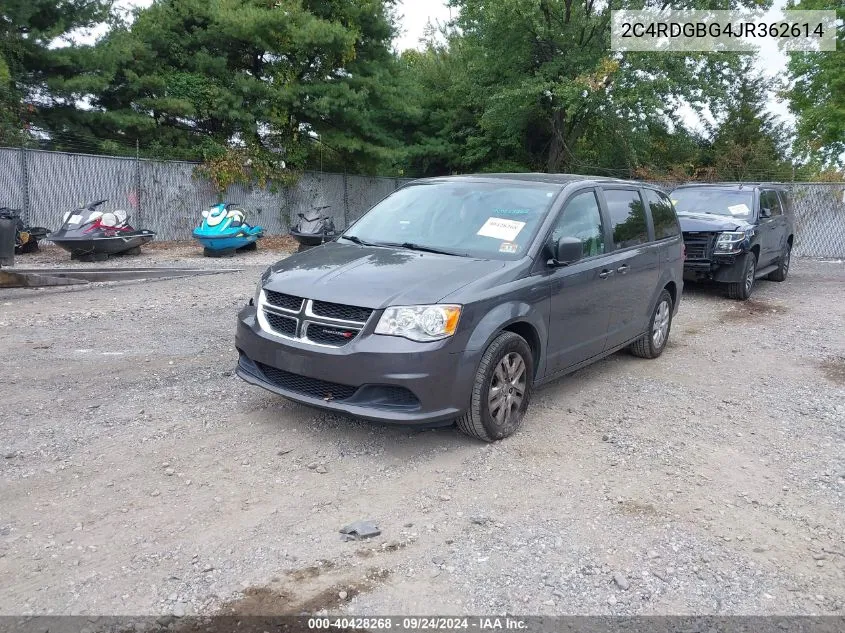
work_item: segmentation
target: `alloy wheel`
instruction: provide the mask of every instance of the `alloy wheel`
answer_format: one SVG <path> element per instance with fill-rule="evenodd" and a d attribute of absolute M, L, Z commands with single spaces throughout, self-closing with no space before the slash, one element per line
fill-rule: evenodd
<path fill-rule="evenodd" d="M 516 352 L 510 352 L 501 359 L 492 374 L 488 397 L 488 405 L 490 414 L 499 424 L 507 425 L 515 420 L 522 405 L 526 389 L 526 379 L 527 375 L 525 362 L 522 356 Z"/>
<path fill-rule="evenodd" d="M 749 268 L 746 275 L 745 282 L 745 288 L 747 293 L 749 293 L 752 287 L 754 281 L 756 269 L 756 261 L 752 258 Z"/>
<path fill-rule="evenodd" d="M 663 345 L 668 335 L 670 316 L 670 310 L 669 303 L 664 300 L 659 304 L 653 321 L 652 338 L 655 349 L 660 349 Z"/>

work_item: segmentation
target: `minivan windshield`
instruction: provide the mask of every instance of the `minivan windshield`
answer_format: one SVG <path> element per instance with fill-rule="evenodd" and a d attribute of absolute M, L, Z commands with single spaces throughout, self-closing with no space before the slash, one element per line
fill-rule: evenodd
<path fill-rule="evenodd" d="M 341 238 L 364 245 L 393 246 L 487 259 L 516 259 L 524 256 L 561 186 L 538 183 L 519 184 L 459 181 L 414 184 L 404 187 L 380 202 L 345 232 Z"/>
<path fill-rule="evenodd" d="M 735 190 L 719 189 L 711 187 L 702 187 L 700 188 L 686 188 L 678 189 L 672 192 L 671 198 L 679 215 L 700 213 L 730 216 L 749 221 L 753 215 L 753 194 L 751 190 Z"/>

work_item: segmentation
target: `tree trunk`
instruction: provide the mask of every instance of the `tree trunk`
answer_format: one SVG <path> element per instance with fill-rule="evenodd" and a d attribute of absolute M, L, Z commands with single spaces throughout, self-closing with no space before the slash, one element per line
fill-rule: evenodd
<path fill-rule="evenodd" d="M 549 173 L 556 173 L 561 171 L 564 166 L 568 166 L 569 150 L 565 136 L 565 129 L 566 115 L 565 110 L 561 109 L 554 110 L 550 119 L 551 135 L 546 163 L 546 171 Z"/>

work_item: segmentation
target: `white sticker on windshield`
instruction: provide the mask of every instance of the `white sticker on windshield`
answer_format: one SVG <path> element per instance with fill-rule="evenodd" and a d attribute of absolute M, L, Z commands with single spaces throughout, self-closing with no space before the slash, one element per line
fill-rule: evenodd
<path fill-rule="evenodd" d="M 741 203 L 736 205 L 728 206 L 728 209 L 732 215 L 745 215 L 750 213 L 750 209 L 745 203 Z"/>
<path fill-rule="evenodd" d="M 525 222 L 498 218 L 494 217 L 490 217 L 478 231 L 476 235 L 489 237 L 500 240 L 510 242 L 514 241 L 516 237 L 525 226 Z"/>
<path fill-rule="evenodd" d="M 81 214 L 75 214 L 70 217 L 68 221 L 69 224 L 78 224 L 80 223 L 82 218 Z"/>

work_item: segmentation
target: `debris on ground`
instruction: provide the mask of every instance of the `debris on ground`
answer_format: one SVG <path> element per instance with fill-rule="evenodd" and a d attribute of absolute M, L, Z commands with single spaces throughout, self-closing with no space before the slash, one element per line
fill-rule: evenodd
<path fill-rule="evenodd" d="M 374 521 L 368 520 L 358 520 L 340 529 L 342 536 L 342 540 L 350 541 L 351 540 L 361 540 L 377 536 L 381 534 L 381 530 L 377 526 Z"/>

